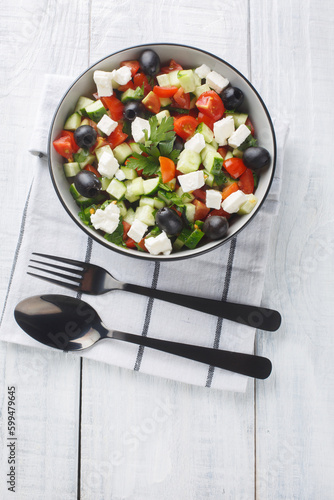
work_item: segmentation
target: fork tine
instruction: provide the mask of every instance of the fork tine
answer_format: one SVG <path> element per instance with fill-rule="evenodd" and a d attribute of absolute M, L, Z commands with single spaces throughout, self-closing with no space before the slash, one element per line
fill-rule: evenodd
<path fill-rule="evenodd" d="M 57 276 L 61 278 L 69 280 L 77 284 L 78 285 L 80 285 L 80 278 L 73 276 L 65 275 L 65 274 L 50 270 L 48 270 L 31 265 L 28 265 L 28 267 L 50 274 Z"/>
<path fill-rule="evenodd" d="M 30 259 L 30 262 L 39 263 L 37 264 L 42 264 L 43 266 L 47 266 L 69 272 L 75 274 L 76 274 L 82 278 L 83 270 L 76 269 L 58 265 L 46 262 L 40 261 L 34 259 Z M 46 272 L 51 272 L 46 269 L 45 270 L 45 271 Z M 40 270 L 44 270 L 45 269 L 40 269 Z M 31 266 L 29 267 L 33 267 L 35 266 Z"/>
<path fill-rule="evenodd" d="M 49 255 L 50 254 L 44 254 L 40 253 L 32 252 L 32 255 L 35 255 L 57 261 L 64 263 L 70 264 L 75 266 L 84 268 L 84 270 L 87 266 L 85 262 L 75 260 L 61 257 Z"/>
<path fill-rule="evenodd" d="M 80 291 L 80 286 L 73 285 L 69 283 L 65 283 L 54 279 L 42 276 L 35 274 L 36 273 L 27 272 L 27 274 L 38 278 L 64 287 L 76 291 Z"/>

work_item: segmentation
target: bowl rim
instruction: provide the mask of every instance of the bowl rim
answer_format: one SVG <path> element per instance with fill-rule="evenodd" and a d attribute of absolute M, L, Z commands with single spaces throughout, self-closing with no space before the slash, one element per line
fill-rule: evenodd
<path fill-rule="evenodd" d="M 237 69 L 233 65 L 216 55 L 208 51 L 193 46 L 176 43 L 153 42 L 131 46 L 112 53 L 100 59 L 92 64 L 76 78 L 68 88 L 61 98 L 52 118 L 48 136 L 47 153 L 50 176 L 57 195 L 61 203 L 74 222 L 90 237 L 97 242 L 110 250 L 115 251 L 125 256 L 143 260 L 154 261 L 169 261 L 186 259 L 198 256 L 214 250 L 237 236 L 255 217 L 257 213 L 262 207 L 270 190 L 273 181 L 276 168 L 277 150 L 276 136 L 272 120 L 266 105 L 258 92 L 249 80 Z M 267 117 L 271 132 L 273 143 L 272 171 L 268 186 L 262 199 L 257 209 L 242 226 L 226 238 L 214 245 L 208 248 L 196 248 L 192 253 L 185 255 L 181 252 L 166 256 L 162 255 L 147 255 L 137 250 L 136 254 L 128 252 L 117 245 L 112 246 L 107 240 L 104 242 L 74 216 L 64 200 L 58 187 L 53 172 L 51 157 L 51 139 L 56 118 L 65 98 L 77 82 L 89 71 L 94 67 L 110 57 L 132 49 L 149 48 L 155 46 L 164 46 L 179 47 L 194 50 L 210 56 L 226 65 L 239 75 L 252 90 L 258 99 Z"/>

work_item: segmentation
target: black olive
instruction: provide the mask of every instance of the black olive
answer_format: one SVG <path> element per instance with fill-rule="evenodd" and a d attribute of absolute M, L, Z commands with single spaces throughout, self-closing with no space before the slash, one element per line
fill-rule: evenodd
<path fill-rule="evenodd" d="M 140 56 L 139 59 L 140 66 L 142 70 L 146 75 L 153 76 L 157 74 L 159 72 L 160 68 L 160 59 L 157 53 L 150 49 L 146 49 L 148 50 L 143 51 Z"/>
<path fill-rule="evenodd" d="M 244 151 L 243 156 L 243 161 L 246 166 L 247 167 L 254 170 L 258 170 L 269 165 L 270 161 L 270 154 L 265 148 L 261 147 L 249 147 Z"/>
<path fill-rule="evenodd" d="M 176 137 L 173 147 L 173 149 L 178 149 L 176 150 L 182 151 L 184 148 L 184 142 L 180 137 Z"/>
<path fill-rule="evenodd" d="M 133 121 L 137 116 L 142 116 L 142 108 L 140 103 L 136 101 L 131 101 L 126 104 L 125 104 L 123 112 L 123 117 L 129 121 Z"/>
<path fill-rule="evenodd" d="M 79 147 L 88 149 L 94 145 L 96 141 L 97 137 L 97 133 L 94 128 L 89 125 L 84 125 L 77 128 L 74 133 L 74 138 L 76 143 Z"/>
<path fill-rule="evenodd" d="M 92 172 L 86 170 L 82 170 L 75 176 L 74 181 L 75 186 L 78 192 L 83 196 L 89 198 L 96 196 L 101 188 L 101 183 L 97 176 Z"/>
<path fill-rule="evenodd" d="M 244 95 L 242 91 L 238 88 L 230 86 L 225 89 L 224 89 L 220 95 L 224 104 L 225 108 L 229 110 L 233 110 L 237 108 L 242 104 L 244 99 Z"/>
<path fill-rule="evenodd" d="M 183 227 L 183 223 L 181 218 L 172 208 L 165 207 L 157 211 L 155 218 L 156 222 L 158 226 L 161 230 L 166 232 L 167 234 L 172 236 L 177 234 L 181 231 Z"/>
<path fill-rule="evenodd" d="M 227 232 L 229 226 L 228 222 L 226 218 L 222 216 L 213 215 L 208 217 L 205 221 L 202 230 L 210 239 L 214 240 L 219 239 L 225 236 Z"/>

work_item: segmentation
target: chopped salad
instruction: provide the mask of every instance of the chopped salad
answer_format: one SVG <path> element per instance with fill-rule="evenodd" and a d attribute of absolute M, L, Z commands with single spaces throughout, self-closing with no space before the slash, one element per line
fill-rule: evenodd
<path fill-rule="evenodd" d="M 135 60 L 122 62 L 119 68 L 108 71 L 95 71 L 93 76 L 97 92 L 91 96 L 80 96 L 73 112 L 67 119 L 61 133 L 53 143 L 54 148 L 65 159 L 64 172 L 69 181 L 69 189 L 80 209 L 79 215 L 83 223 L 102 233 L 107 240 L 117 245 L 156 255 L 168 254 L 194 248 L 206 241 L 221 239 L 227 234 L 232 219 L 252 212 L 258 201 L 255 195 L 259 171 L 270 164 L 270 156 L 268 150 L 257 146 L 254 128 L 247 113 L 239 111 L 244 99 L 243 92 L 230 84 L 227 79 L 204 64 L 196 68 L 185 69 L 173 59 L 163 67 L 156 52 L 147 49 Z"/>

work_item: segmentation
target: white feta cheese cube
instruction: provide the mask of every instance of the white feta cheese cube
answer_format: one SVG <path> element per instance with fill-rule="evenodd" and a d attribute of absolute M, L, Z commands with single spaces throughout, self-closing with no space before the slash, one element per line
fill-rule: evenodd
<path fill-rule="evenodd" d="M 155 255 L 162 253 L 166 255 L 170 254 L 172 250 L 172 246 L 171 241 L 168 237 L 166 233 L 164 231 L 156 237 L 150 237 L 146 239 L 145 240 L 145 246 L 149 252 L 150 254 Z"/>
<path fill-rule="evenodd" d="M 144 130 L 148 130 L 148 138 L 150 135 L 150 125 L 148 120 L 138 117 L 137 116 L 133 122 L 132 122 L 131 126 L 131 130 L 133 138 L 135 142 L 143 142 L 145 141 L 145 137 Z"/>
<path fill-rule="evenodd" d="M 139 243 L 143 237 L 146 232 L 148 228 L 147 224 L 146 224 L 138 219 L 135 219 L 130 228 L 127 234 L 130 238 L 132 238 L 135 242 Z"/>
<path fill-rule="evenodd" d="M 198 189 L 204 185 L 205 183 L 204 174 L 203 170 L 199 170 L 197 171 L 178 176 L 178 180 L 184 193 L 192 191 Z"/>
<path fill-rule="evenodd" d="M 119 168 L 116 172 L 114 176 L 117 180 L 122 181 L 126 179 L 126 177 L 123 171 Z"/>
<path fill-rule="evenodd" d="M 106 72 L 98 70 L 94 72 L 93 77 L 95 83 L 97 87 L 97 92 L 99 97 L 104 97 L 111 96 L 113 93 L 112 80 L 114 77 L 116 72 L 115 70 L 111 72 Z"/>
<path fill-rule="evenodd" d="M 221 206 L 225 212 L 230 213 L 230 214 L 238 212 L 242 204 L 246 202 L 247 200 L 246 196 L 241 190 L 237 190 L 239 191 L 234 192 L 227 197 L 222 203 Z"/>
<path fill-rule="evenodd" d="M 206 64 L 202 64 L 201 66 L 196 68 L 195 71 L 195 72 L 201 79 L 206 78 L 208 74 L 209 74 L 211 70 L 210 69 Z"/>
<path fill-rule="evenodd" d="M 228 140 L 228 144 L 232 147 L 234 148 L 238 148 L 246 139 L 251 133 L 250 129 L 244 124 L 241 124 L 230 137 Z"/>
<path fill-rule="evenodd" d="M 104 231 L 109 234 L 113 233 L 117 227 L 119 223 L 120 214 L 120 210 L 118 206 L 114 203 L 110 203 L 104 210 L 98 208 L 95 213 L 91 215 L 90 219 L 95 229 L 100 229 Z"/>
<path fill-rule="evenodd" d="M 98 129 L 103 133 L 108 136 L 115 130 L 118 125 L 118 122 L 113 120 L 106 114 L 103 115 L 103 116 L 97 124 Z"/>
<path fill-rule="evenodd" d="M 206 77 L 206 83 L 214 90 L 218 93 L 220 93 L 223 89 L 227 87 L 229 83 L 229 80 L 228 80 L 221 75 L 214 71 L 211 71 Z"/>
<path fill-rule="evenodd" d="M 222 197 L 221 192 L 214 189 L 210 189 L 206 190 L 206 207 L 211 208 L 219 210 L 221 207 Z"/>
<path fill-rule="evenodd" d="M 130 68 L 126 66 L 123 66 L 116 70 L 114 77 L 115 82 L 119 84 L 120 85 L 124 85 L 128 83 L 131 80 L 132 76 Z"/>
<path fill-rule="evenodd" d="M 232 116 L 230 115 L 214 123 L 213 132 L 214 130 L 214 137 L 217 142 L 219 146 L 223 146 L 227 145 L 227 139 L 232 135 L 235 130 L 234 120 Z"/>
<path fill-rule="evenodd" d="M 101 175 L 107 177 L 108 179 L 112 179 L 119 167 L 119 165 L 117 159 L 109 152 L 105 151 L 101 156 L 98 165 L 98 170 Z"/>
<path fill-rule="evenodd" d="M 201 133 L 195 133 L 194 136 L 185 143 L 184 148 L 187 149 L 194 151 L 199 154 L 205 146 L 206 145 L 204 137 Z"/>

